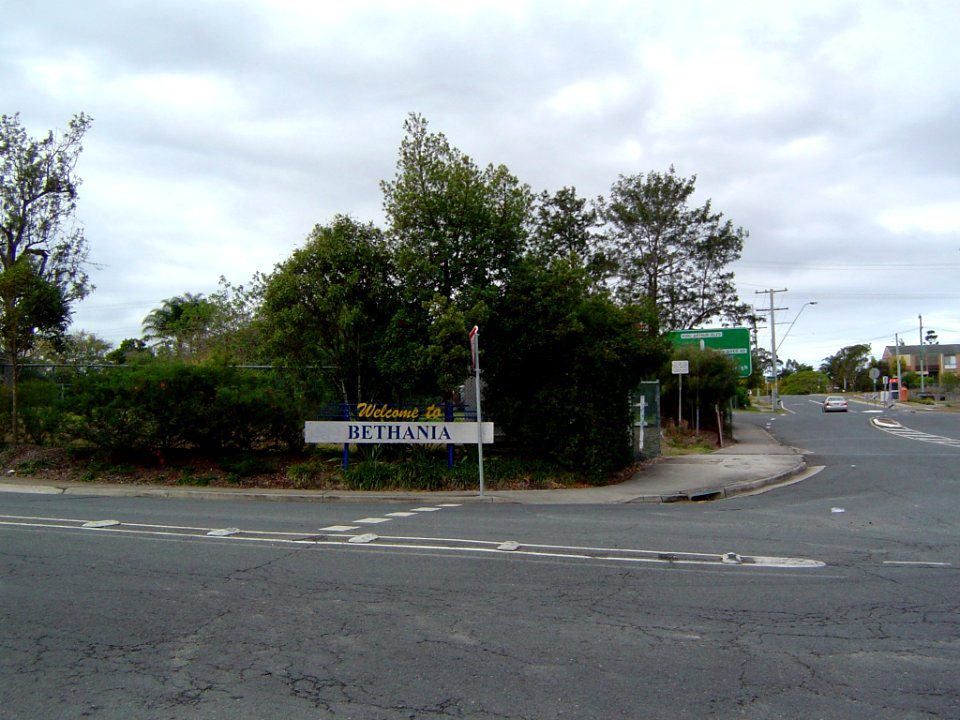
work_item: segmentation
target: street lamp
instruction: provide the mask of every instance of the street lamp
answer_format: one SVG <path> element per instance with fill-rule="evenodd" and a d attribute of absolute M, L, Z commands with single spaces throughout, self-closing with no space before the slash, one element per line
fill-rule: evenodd
<path fill-rule="evenodd" d="M 808 301 L 802 306 L 784 334 L 776 348 L 779 352 L 780 347 L 785 340 L 790 331 L 802 313 L 806 306 L 811 305 L 816 305 L 819 303 L 816 301 Z M 774 371 L 776 375 L 776 367 Z"/>
<path fill-rule="evenodd" d="M 780 347 L 800 315 L 807 305 L 816 305 L 817 301 L 808 301 L 802 306 L 794 318 L 780 342 L 776 344 L 775 335 L 775 321 L 773 315 L 772 300 L 771 302 L 771 336 L 773 384 L 771 394 L 772 409 L 775 412 L 778 406 L 778 384 L 779 372 L 777 354 Z"/>

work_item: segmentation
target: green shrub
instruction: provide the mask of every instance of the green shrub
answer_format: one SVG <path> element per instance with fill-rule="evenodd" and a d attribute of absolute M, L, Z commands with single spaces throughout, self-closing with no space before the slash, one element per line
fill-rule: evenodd
<path fill-rule="evenodd" d="M 302 423 L 306 413 L 293 392 L 272 374 L 239 369 L 217 363 L 198 365 L 161 361 L 117 367 L 81 375 L 76 378 L 61 407 L 67 415 L 64 427 L 70 437 L 88 442 L 103 450 L 168 450 L 184 446 L 216 451 L 225 448 L 244 450 L 267 446 L 301 447 L 302 443 Z"/>
<path fill-rule="evenodd" d="M 34 475 L 43 470 L 48 468 L 52 465 L 49 460 L 41 458 L 17 463 L 15 469 L 18 475 Z"/>

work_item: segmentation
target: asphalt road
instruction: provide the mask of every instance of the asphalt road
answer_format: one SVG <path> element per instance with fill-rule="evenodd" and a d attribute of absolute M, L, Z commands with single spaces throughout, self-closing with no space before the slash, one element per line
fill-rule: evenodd
<path fill-rule="evenodd" d="M 825 415 L 806 398 L 789 398 L 783 416 L 749 415 L 738 421 L 761 423 L 784 443 L 804 448 L 812 473 L 793 484 L 752 496 L 705 504 L 574 506 L 227 502 L 14 494 L 0 496 L 0 718 L 652 718 L 960 718 L 960 560 L 959 549 L 960 416 L 896 414 L 906 432 L 892 433 L 871 425 L 870 406 L 853 404 L 850 413 Z M 82 528 L 86 522 L 114 520 L 122 525 Z"/>

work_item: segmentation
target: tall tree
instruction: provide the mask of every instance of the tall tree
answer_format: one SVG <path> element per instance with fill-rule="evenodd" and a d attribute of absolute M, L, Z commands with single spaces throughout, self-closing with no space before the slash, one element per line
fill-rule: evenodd
<path fill-rule="evenodd" d="M 589 206 L 586 199 L 579 197 L 574 187 L 564 187 L 552 195 L 545 191 L 537 196 L 534 215 L 534 225 L 530 240 L 533 252 L 547 257 L 564 256 L 574 253 L 584 259 L 588 257 L 595 244 L 594 234 L 599 224 L 598 214 L 595 209 Z"/>
<path fill-rule="evenodd" d="M 72 303 L 86 296 L 91 288 L 84 266 L 89 251 L 82 230 L 75 223 L 76 199 L 81 181 L 75 170 L 82 147 L 82 140 L 92 121 L 82 113 L 73 117 L 64 133 L 49 133 L 38 139 L 31 138 L 21 124 L 18 114 L 0 116 L 0 270 L 7 276 L 0 286 L 0 340 L 10 371 L 12 403 L 12 434 L 14 443 L 18 442 L 17 407 L 17 380 L 20 360 L 32 347 L 38 330 L 54 338 L 66 332 Z"/>
<path fill-rule="evenodd" d="M 871 348 L 869 344 L 860 344 L 844 347 L 835 354 L 824 359 L 819 370 L 828 375 L 835 384 L 844 390 L 856 388 L 860 376 L 869 367 L 871 356 Z"/>
<path fill-rule="evenodd" d="M 599 199 L 603 218 L 608 225 L 607 237 L 618 261 L 616 289 L 621 302 L 636 303 L 646 299 L 657 307 L 661 331 L 666 331 L 701 326 L 711 321 L 728 319 L 737 321 L 746 316 L 748 309 L 738 298 L 729 265 L 739 258 L 747 232 L 713 210 L 709 201 L 697 208 L 690 205 L 697 177 L 681 178 L 672 166 L 666 173 L 651 172 L 646 175 L 623 176 L 612 186 L 609 200 Z"/>
<path fill-rule="evenodd" d="M 417 293 L 419 302 L 430 302 L 435 294 L 454 301 L 461 310 L 466 310 L 482 300 L 489 303 L 490 294 L 500 288 L 523 253 L 526 225 L 532 200 L 529 188 L 521 183 L 503 166 L 489 165 L 482 170 L 465 154 L 451 146 L 443 133 L 429 133 L 427 119 L 412 113 L 403 126 L 406 134 L 401 144 L 395 180 L 381 183 L 391 239 L 396 244 L 398 269 L 402 281 L 410 291 Z"/>
<path fill-rule="evenodd" d="M 207 298 L 215 310 L 211 326 L 211 348 L 219 356 L 236 363 L 255 363 L 265 360 L 261 346 L 261 328 L 256 320 L 265 290 L 266 276 L 256 272 L 249 286 L 234 285 L 221 276 L 219 283 L 219 289 Z"/>
<path fill-rule="evenodd" d="M 590 274 L 598 282 L 602 282 L 615 270 L 615 266 L 603 248 L 599 232 L 600 220 L 598 211 L 583 198 L 579 197 L 574 187 L 564 187 L 552 195 L 545 191 L 536 197 L 530 236 L 530 251 L 544 260 L 572 255 L 579 257 Z"/>

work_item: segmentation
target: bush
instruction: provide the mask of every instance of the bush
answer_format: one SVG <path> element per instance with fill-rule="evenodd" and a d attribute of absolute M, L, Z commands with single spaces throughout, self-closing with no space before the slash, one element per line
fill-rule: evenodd
<path fill-rule="evenodd" d="M 70 436 L 109 451 L 138 450 L 167 450 L 180 447 L 192 447 L 208 450 L 229 448 L 245 450 L 271 445 L 298 448 L 302 445 L 302 423 L 306 413 L 295 396 L 274 374 L 249 371 L 216 364 L 194 365 L 172 362 L 156 362 L 118 367 L 77 376 L 61 407 L 69 419 L 65 424 Z"/>
<path fill-rule="evenodd" d="M 21 431 L 28 442 L 39 445 L 51 443 L 61 434 L 64 420 L 64 416 L 59 404 L 61 389 L 59 385 L 45 380 L 32 379 L 19 382 L 18 389 L 18 411 Z"/>

